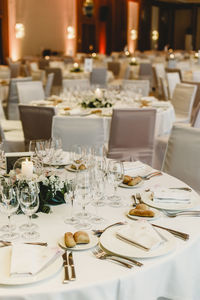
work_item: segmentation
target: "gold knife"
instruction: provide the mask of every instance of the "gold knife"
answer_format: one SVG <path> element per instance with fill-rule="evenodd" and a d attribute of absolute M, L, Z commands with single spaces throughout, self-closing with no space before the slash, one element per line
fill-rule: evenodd
<path fill-rule="evenodd" d="M 74 264 L 73 256 L 72 252 L 70 252 L 68 257 L 69 261 L 69 264 L 71 268 L 71 276 L 70 280 L 76 280 L 76 276 Z"/>
<path fill-rule="evenodd" d="M 69 266 L 68 263 L 67 255 L 67 251 L 64 251 L 66 252 L 62 255 L 63 261 L 63 265 L 65 273 L 65 274 L 64 278 L 63 283 L 69 283 L 70 280 L 68 266 Z"/>

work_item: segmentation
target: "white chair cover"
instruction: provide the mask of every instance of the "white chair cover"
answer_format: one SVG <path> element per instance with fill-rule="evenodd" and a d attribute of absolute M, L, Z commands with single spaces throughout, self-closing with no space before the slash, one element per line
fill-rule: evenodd
<path fill-rule="evenodd" d="M 191 119 L 191 117 L 192 109 L 196 94 L 197 90 L 197 86 L 195 85 L 185 84 L 181 83 L 176 85 L 171 102 L 173 104 L 176 116 L 176 122 L 180 122 L 189 123 Z"/>
<path fill-rule="evenodd" d="M 63 90 L 88 90 L 90 87 L 90 83 L 89 79 L 64 79 L 63 82 Z"/>
<path fill-rule="evenodd" d="M 157 84 L 158 92 L 159 95 L 162 95 L 162 87 L 161 83 L 160 78 L 164 79 L 166 78 L 166 74 L 164 64 L 162 63 L 157 63 L 152 67 L 154 67 L 156 80 Z"/>
<path fill-rule="evenodd" d="M 44 88 L 43 90 L 42 82 L 40 81 L 31 81 L 29 82 L 18 82 L 17 85 L 17 89 L 19 97 L 19 103 L 22 104 L 27 104 L 34 100 L 40 100 L 45 99 Z"/>
<path fill-rule="evenodd" d="M 139 93 L 143 96 L 148 96 L 149 94 L 150 88 L 150 84 L 149 80 L 128 80 L 124 79 L 122 82 L 122 85 L 123 89 L 130 89 L 135 92 L 138 93 Z"/>
<path fill-rule="evenodd" d="M 148 164 L 152 165 L 153 150 L 154 144 L 155 123 L 156 113 L 156 109 L 113 109 L 113 114 L 111 124 L 110 135 L 108 149 L 108 157 L 110 158 L 128 160 L 140 160 Z"/>
<path fill-rule="evenodd" d="M 45 98 L 47 98 L 51 95 L 52 85 L 53 85 L 54 73 L 49 73 L 47 77 L 47 79 L 45 89 Z"/>
<path fill-rule="evenodd" d="M 169 95 L 170 99 L 172 99 L 173 93 L 176 86 L 176 84 L 180 83 L 181 82 L 179 73 L 177 72 L 170 72 L 172 73 L 167 73 L 166 76 L 167 78 L 169 91 Z"/>
<path fill-rule="evenodd" d="M 200 148 L 200 129 L 178 125 L 175 125 L 172 130 L 168 143 L 167 149 L 164 161 L 162 170 L 167 173 L 173 176 L 178 178 L 186 183 L 198 192 L 200 193 L 200 162 L 199 158 Z"/>
<path fill-rule="evenodd" d="M 0 79 L 6 79 L 10 78 L 11 73 L 9 67 L 8 66 L 0 65 Z"/>
<path fill-rule="evenodd" d="M 98 145 L 103 145 L 105 140 L 105 122 L 104 118 L 91 118 L 75 117 L 57 116 L 53 116 L 52 133 L 52 137 L 61 138 L 64 151 L 70 151 L 72 145 L 76 144 L 81 145 L 87 145 L 91 146 Z"/>
<path fill-rule="evenodd" d="M 193 71 L 192 75 L 193 73 L 193 81 L 196 82 L 200 82 L 200 71 Z"/>
<path fill-rule="evenodd" d="M 105 68 L 93 68 L 92 72 L 90 74 L 90 81 L 91 85 L 98 85 L 100 87 L 105 88 L 107 85 L 107 69 Z"/>
<path fill-rule="evenodd" d="M 165 78 L 161 77 L 159 79 L 161 90 L 161 92 L 163 100 L 167 101 L 169 100 L 169 96 L 167 83 Z"/>
<path fill-rule="evenodd" d="M 7 110 L 8 112 L 8 119 L 13 120 L 19 120 L 18 103 L 18 98 L 17 85 L 15 85 L 19 82 L 24 82 L 31 81 L 32 79 L 32 77 L 26 77 L 22 78 L 13 78 L 10 80 L 8 96 Z"/>

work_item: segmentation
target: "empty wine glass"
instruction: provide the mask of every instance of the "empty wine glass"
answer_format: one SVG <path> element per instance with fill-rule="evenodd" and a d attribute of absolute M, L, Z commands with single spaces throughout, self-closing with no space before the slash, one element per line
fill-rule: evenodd
<path fill-rule="evenodd" d="M 91 219 L 92 222 L 96 223 L 100 223 L 104 221 L 104 219 L 100 216 L 99 211 L 99 207 L 103 206 L 105 203 L 104 201 L 105 191 L 104 177 L 103 172 L 97 169 L 94 169 L 92 176 L 91 188 L 92 200 L 92 204 L 95 206 L 96 210 L 96 214 Z"/>
<path fill-rule="evenodd" d="M 71 210 L 70 211 L 70 217 L 65 218 L 64 222 L 67 224 L 75 225 L 75 224 L 79 223 L 79 222 L 78 218 L 74 216 L 74 204 L 76 193 L 77 185 L 77 181 L 75 176 L 74 178 L 69 181 L 69 188 L 68 193 L 65 197 L 66 202 L 67 201 L 70 201 Z"/>
<path fill-rule="evenodd" d="M 109 180 L 114 186 L 114 193 L 113 195 L 108 197 L 110 201 L 110 205 L 116 207 L 122 206 L 121 205 L 121 198 L 118 194 L 117 196 L 117 189 L 119 184 L 123 181 L 124 173 L 123 163 L 119 161 L 111 160 L 110 160 L 108 164 L 108 176 Z"/>
<path fill-rule="evenodd" d="M 26 224 L 22 225 L 21 229 L 27 230 L 22 235 L 23 238 L 28 239 L 35 239 L 39 237 L 39 233 L 35 231 L 36 225 L 32 223 L 32 217 L 33 213 L 37 212 L 37 211 L 39 207 L 39 189 L 36 183 L 31 183 L 33 184 L 28 183 L 30 184 L 26 186 L 20 190 L 18 194 L 20 206 L 22 211 L 24 212 L 24 214 L 28 216 L 28 224 Z"/>
<path fill-rule="evenodd" d="M 79 228 L 85 230 L 87 230 L 91 228 L 91 222 L 90 224 L 87 220 L 90 218 L 90 214 L 86 211 L 86 206 L 90 203 L 91 199 L 91 195 L 90 176 L 90 172 L 88 171 L 84 172 L 79 172 L 77 176 L 77 191 L 78 195 L 81 199 L 81 203 L 82 209 L 81 213 L 78 214 L 79 219 L 80 217 L 80 222 L 78 225 Z"/>
<path fill-rule="evenodd" d="M 70 159 L 72 163 L 75 167 L 75 169 L 78 173 L 80 167 L 84 162 L 85 152 L 85 148 L 83 146 L 79 145 L 73 145 L 71 148 L 70 155 Z"/>
<path fill-rule="evenodd" d="M 6 231 L 6 233 L 0 238 L 7 240 L 13 240 L 19 237 L 20 236 L 16 233 L 14 231 L 16 227 L 14 224 L 11 224 L 11 215 L 15 213 L 18 209 L 19 207 L 19 203 L 17 197 L 17 192 L 15 187 L 14 189 L 12 182 L 10 181 L 3 181 L 5 182 L 1 182 L 1 193 L 0 208 L 3 213 L 7 214 L 8 218 L 8 224 L 3 226 L 1 229 L 2 231 Z"/>

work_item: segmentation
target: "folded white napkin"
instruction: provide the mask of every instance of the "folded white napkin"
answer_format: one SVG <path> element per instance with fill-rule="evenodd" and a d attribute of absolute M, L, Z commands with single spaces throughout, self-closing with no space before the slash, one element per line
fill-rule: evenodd
<path fill-rule="evenodd" d="M 149 222 L 145 220 L 139 220 L 128 226 L 125 226 L 117 231 L 117 235 L 121 236 L 123 239 L 123 237 L 131 241 L 139 244 L 152 250 L 156 248 L 161 245 L 162 242 L 163 244 L 163 240 Z"/>
<path fill-rule="evenodd" d="M 132 162 L 125 162 L 123 163 L 124 167 L 124 171 L 125 175 L 128 175 L 133 177 L 136 176 L 144 176 L 154 171 L 155 170 L 151 167 L 139 161 L 136 161 Z"/>
<path fill-rule="evenodd" d="M 158 188 L 153 191 L 154 195 L 153 201 L 157 203 L 190 203 L 190 193 L 189 191 L 179 190 L 164 188 Z"/>
<path fill-rule="evenodd" d="M 59 248 L 52 248 L 41 246 L 36 245 L 20 244 L 16 244 L 12 246 L 11 262 L 10 267 L 10 276 L 28 276 L 35 275 L 39 272 L 41 271 L 50 264 L 54 262 L 56 258 L 60 255 L 61 252 Z"/>

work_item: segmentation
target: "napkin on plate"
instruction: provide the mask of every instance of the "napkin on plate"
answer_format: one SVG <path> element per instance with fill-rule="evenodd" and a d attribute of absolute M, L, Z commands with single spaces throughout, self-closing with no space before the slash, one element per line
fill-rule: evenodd
<path fill-rule="evenodd" d="M 154 195 L 153 201 L 156 203 L 190 203 L 190 192 L 188 191 L 171 189 L 163 188 L 159 188 L 153 191 Z"/>
<path fill-rule="evenodd" d="M 123 163 L 124 167 L 124 174 L 127 175 L 134 177 L 137 176 L 144 176 L 154 171 L 155 170 L 151 167 L 139 161 L 135 161 L 133 162 L 125 162 Z"/>
<path fill-rule="evenodd" d="M 11 258 L 10 271 L 10 276 L 30 276 L 35 275 L 41 271 L 50 264 L 53 263 L 60 254 L 61 253 L 60 249 L 56 248 L 45 247 L 37 245 L 20 244 L 16 244 L 12 246 Z"/>
<path fill-rule="evenodd" d="M 148 221 L 144 220 L 139 220 L 128 226 L 125 226 L 117 231 L 117 235 L 118 235 L 127 239 L 134 243 L 134 242 L 152 250 L 158 247 L 163 243 L 163 239 L 160 236 Z"/>

